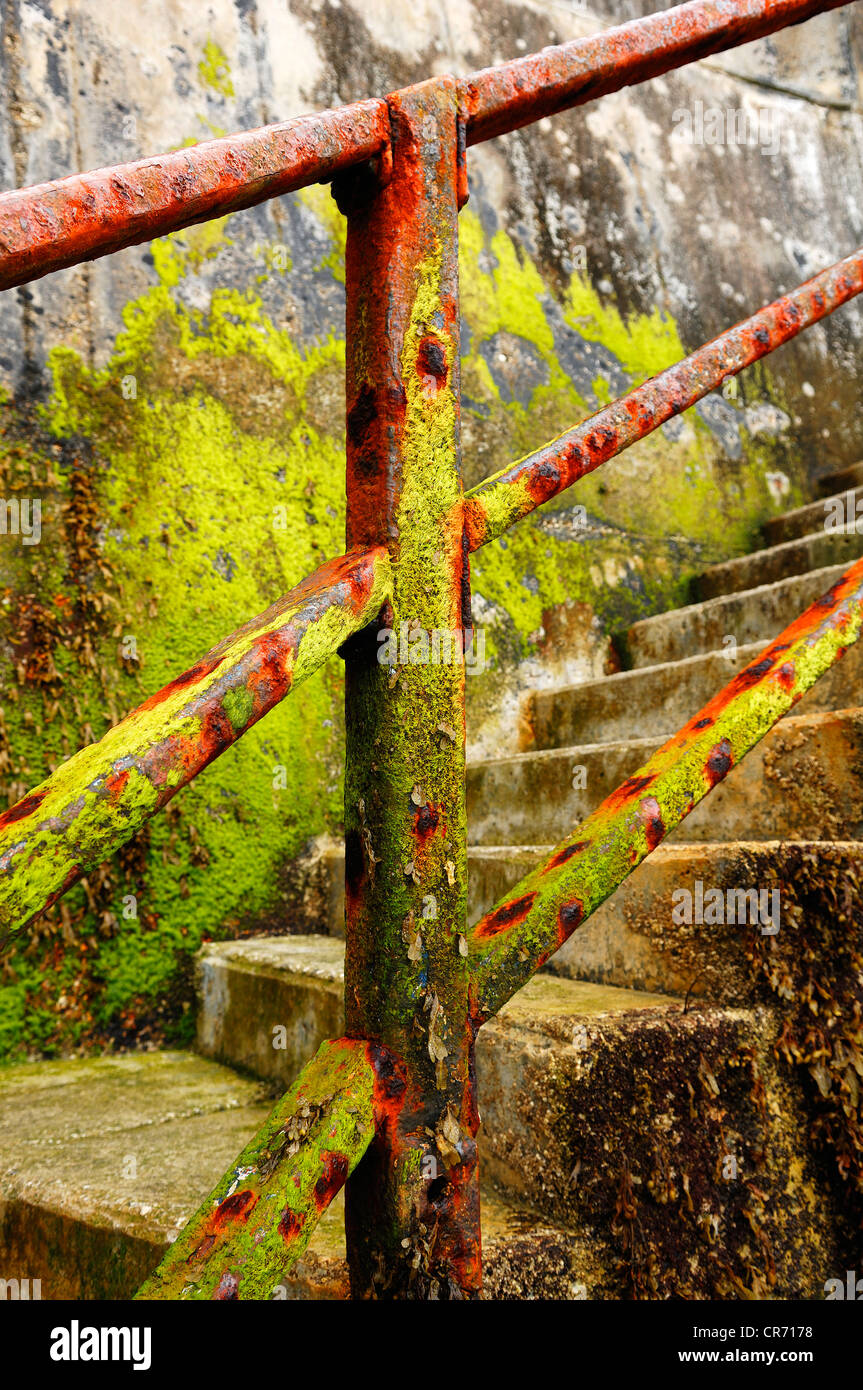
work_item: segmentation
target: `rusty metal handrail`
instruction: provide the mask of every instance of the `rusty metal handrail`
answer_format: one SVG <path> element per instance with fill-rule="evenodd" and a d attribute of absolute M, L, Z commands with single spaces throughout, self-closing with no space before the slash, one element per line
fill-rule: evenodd
<path fill-rule="evenodd" d="M 62 894 L 87 867 L 111 852 L 335 649 L 346 661 L 346 1037 L 323 1048 L 187 1226 L 138 1296 L 152 1298 L 266 1298 L 307 1244 L 319 1216 L 346 1180 L 348 1257 L 355 1295 L 472 1298 L 481 1288 L 474 1041 L 477 1031 L 862 633 L 863 561 L 859 561 L 536 869 L 467 932 L 463 666 L 406 666 L 393 675 L 377 661 L 377 621 L 470 631 L 469 554 L 562 489 L 863 289 L 863 251 L 841 261 L 538 451 L 464 495 L 459 466 L 458 212 L 467 195 L 465 148 L 481 140 L 831 9 L 843 0 L 694 0 L 689 4 L 462 80 L 445 77 L 369 102 L 171 155 L 0 196 L 0 288 L 331 176 L 347 220 L 347 533 L 350 549 L 208 655 L 0 817 L 0 925 L 18 927 Z"/>
<path fill-rule="evenodd" d="M 334 177 L 340 171 L 391 152 L 388 101 L 371 99 L 153 157 L 0 194 L 0 290 L 20 285 L 56 271 Z M 846 0 L 690 0 L 686 4 L 475 73 L 457 84 L 463 140 L 472 145 L 672 70 L 690 62 L 764 36 L 850 2 Z"/>

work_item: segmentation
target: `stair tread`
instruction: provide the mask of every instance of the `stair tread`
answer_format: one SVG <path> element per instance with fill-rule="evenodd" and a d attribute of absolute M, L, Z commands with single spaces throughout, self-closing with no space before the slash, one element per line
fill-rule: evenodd
<path fill-rule="evenodd" d="M 716 608 L 722 605 L 738 604 L 748 599 L 759 599 L 769 592 L 776 592 L 784 588 L 790 588 L 803 579 L 815 580 L 819 576 L 823 577 L 827 589 L 848 567 L 843 565 L 833 565 L 785 578 L 731 594 L 719 595 L 652 615 L 633 624 L 633 628 L 642 629 L 667 619 L 670 615 L 689 614 L 696 610 L 704 610 Z"/>
<path fill-rule="evenodd" d="M 100 1227 L 152 1247 L 153 1264 L 263 1122 L 273 1103 L 261 1098 L 261 1085 L 242 1078 L 229 1068 L 187 1052 L 171 1051 L 110 1057 L 16 1064 L 0 1072 L 0 1199 L 25 1203 L 30 1211 L 46 1209 L 75 1224 Z M 331 1266 L 345 1256 L 343 1193 L 323 1216 L 297 1271 L 298 1296 L 346 1296 L 345 1271 Z M 482 1194 L 483 1240 L 493 1245 L 536 1233 L 557 1232 L 558 1226 L 523 1203 L 484 1184 Z M 123 1177 L 131 1156 L 138 1166 L 134 1178 Z M 51 1297 L 50 1276 L 42 1275 L 45 1295 Z M 123 1296 L 130 1296 L 139 1270 Z"/>
<path fill-rule="evenodd" d="M 819 489 L 825 495 L 834 495 L 851 485 L 858 485 L 863 484 L 863 461 L 859 461 L 853 464 L 838 470 L 834 470 L 820 476 L 817 482 Z"/>
<path fill-rule="evenodd" d="M 529 750 L 522 752 L 508 754 L 492 759 L 478 760 L 467 764 L 468 772 L 507 765 L 539 762 L 583 754 L 606 753 L 616 750 L 652 751 L 662 746 L 668 736 L 663 733 L 647 737 L 619 738 L 601 742 L 568 745 L 554 748 Z M 859 707 L 853 706 L 842 710 L 813 712 L 786 716 L 777 727 L 791 735 L 795 729 L 805 724 L 816 724 L 845 718 L 847 722 L 856 722 L 860 712 Z"/>
<path fill-rule="evenodd" d="M 627 630 L 625 641 L 630 669 L 644 669 L 654 665 L 708 652 L 721 647 L 730 633 L 741 646 L 759 641 L 770 642 L 846 573 L 849 565 L 845 562 L 790 575 L 767 583 L 707 598 L 641 619 Z"/>
<path fill-rule="evenodd" d="M 758 583 L 769 583 L 802 576 L 834 564 L 847 566 L 855 561 L 863 551 L 863 533 L 857 531 L 856 524 L 828 529 L 822 526 L 820 530 L 789 538 L 709 566 L 695 581 L 693 591 L 703 599 L 745 593 Z"/>
<path fill-rule="evenodd" d="M 706 574 L 760 560 L 772 555 L 792 552 L 796 548 L 802 548 L 806 543 L 819 540 L 823 535 L 852 536 L 860 535 L 855 526 L 842 526 L 833 528 L 829 531 L 819 529 L 744 553 L 716 563 L 708 567 L 704 572 Z M 863 545 L 863 535 L 861 535 L 861 545 Z"/>
<path fill-rule="evenodd" d="M 764 525 L 765 532 L 772 528 L 793 525 L 810 517 L 825 517 L 830 504 L 837 501 L 844 502 L 849 490 L 859 495 L 863 490 L 859 487 L 845 488 L 831 494 L 823 496 L 771 518 Z M 812 534 L 808 531 L 800 534 Z"/>
<path fill-rule="evenodd" d="M 615 687 L 642 683 L 649 674 L 661 671 L 691 669 L 713 658 L 727 656 L 722 647 L 672 661 L 660 662 L 650 666 L 619 671 L 593 680 L 546 688 L 532 693 L 532 697 L 537 700 L 548 700 L 556 697 L 596 690 L 607 690 L 610 684 Z M 737 654 L 744 659 L 751 654 L 753 659 L 770 644 L 764 641 L 756 641 L 737 648 Z"/>
<path fill-rule="evenodd" d="M 669 835 L 681 840 L 810 840 L 820 836 L 856 839 L 863 831 L 863 788 L 855 772 L 863 746 L 863 708 L 856 707 L 785 714 L 731 770 L 708 798 L 703 798 Z M 652 738 L 620 739 L 525 752 L 467 765 L 467 809 L 473 843 L 527 845 L 561 840 L 568 830 L 584 821 L 618 787 L 647 764 L 651 757 L 670 737 L 658 731 Z"/>
<path fill-rule="evenodd" d="M 21 1063 L 0 1070 L 0 1192 L 6 1201 L 13 1196 L 73 1219 L 108 1226 L 159 1244 L 179 1229 L 273 1108 L 260 1085 L 217 1063 L 188 1052 L 168 1051 L 59 1061 Z M 126 1177 L 129 1157 L 134 1158 L 135 1177 Z"/>
<path fill-rule="evenodd" d="M 544 1018 L 564 1015 L 597 1016 L 601 1014 L 664 1006 L 674 1002 L 670 996 L 650 992 L 600 986 L 584 982 L 537 975 L 504 1006 L 499 1015 L 521 1025 L 529 1021 L 539 1022 Z M 209 943 L 201 953 L 206 958 L 217 957 L 240 969 L 250 960 L 256 970 L 266 970 L 273 975 L 306 976 L 313 985 L 330 979 L 343 979 L 344 942 L 320 936 L 279 938 L 265 937 L 227 943 Z M 336 959 L 336 946 L 341 949 L 341 959 Z"/>

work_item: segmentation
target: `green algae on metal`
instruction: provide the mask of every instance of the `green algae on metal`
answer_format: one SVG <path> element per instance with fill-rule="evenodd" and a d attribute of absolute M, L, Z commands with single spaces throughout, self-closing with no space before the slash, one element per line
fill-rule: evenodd
<path fill-rule="evenodd" d="M 684 818 L 860 636 L 863 625 L 863 559 L 796 620 L 564 840 L 545 864 L 528 874 L 473 927 L 470 937 L 472 986 L 476 999 L 474 1019 L 477 1026 L 495 1014 L 501 1007 Z"/>
<path fill-rule="evenodd" d="M 59 767 L 48 780 L 0 816 L 0 921 L 7 931 L 21 927 L 61 895 L 84 872 L 123 845 L 155 811 L 310 674 L 377 613 L 389 592 L 389 560 L 380 549 L 335 559 L 219 645 L 108 732 L 100 742 L 85 748 Z"/>
<path fill-rule="evenodd" d="M 277 275 L 290 301 L 294 282 L 311 270 L 297 246 L 255 245 L 251 283 L 210 291 L 205 275 L 222 279 L 224 255 L 243 242 L 243 220 L 217 219 L 151 243 L 157 283 L 123 308 L 123 327 L 105 366 L 94 370 L 66 347 L 50 356 L 53 390 L 43 416 L 58 451 L 85 450 L 98 504 L 98 545 L 115 578 L 99 585 L 105 619 L 94 650 L 104 679 L 83 664 L 75 641 L 79 600 L 69 589 L 64 545 L 34 547 L 9 559 L 10 604 L 35 594 L 43 611 L 64 614 L 64 630 L 49 652 L 63 688 L 53 693 L 17 676 L 1 647 L 0 670 L 11 691 L 2 704 L 11 766 L 0 780 L 0 805 L 10 805 L 78 746 L 100 736 L 127 709 L 330 555 L 344 549 L 342 374 L 345 345 L 341 332 L 304 344 L 263 306 L 259 285 Z M 15 952 L 14 974 L 0 988 L 0 1054 L 133 1036 L 156 1010 L 159 1030 L 189 1027 L 176 1002 L 185 961 L 204 935 L 230 935 L 241 925 L 270 929 L 284 910 L 280 871 L 313 835 L 334 830 L 341 818 L 341 669 L 332 661 L 306 684 L 301 704 L 286 701 L 172 804 L 178 816 L 151 820 L 136 858 L 99 869 L 96 907 L 92 878 L 65 897 L 82 949 L 69 950 L 69 924 Z M 685 584 L 700 562 L 743 549 L 768 510 L 763 472 L 786 463 L 743 435 L 744 464 L 716 468 L 714 438 L 698 418 L 694 436 L 678 443 L 658 434 L 635 451 L 657 483 L 649 516 L 636 516 L 622 460 L 581 481 L 577 496 L 600 526 L 574 545 L 567 531 L 530 523 L 476 555 L 477 599 L 494 605 L 498 619 L 486 628 L 487 670 L 467 683 L 474 706 L 499 680 L 500 665 L 530 653 L 549 607 L 575 600 L 588 605 L 605 631 L 683 601 Z M 557 355 L 548 302 L 555 292 L 533 259 L 502 229 L 487 238 L 478 217 L 468 209 L 460 215 L 460 261 L 464 331 L 462 427 L 471 483 L 590 410 Z M 671 322 L 632 314 L 621 320 L 575 282 L 564 293 L 563 316 L 583 338 L 605 344 L 633 373 L 649 376 L 681 352 Z M 496 333 L 513 334 L 543 361 L 546 379 L 525 401 L 504 401 L 483 356 Z M 344 223 L 326 192 L 313 187 L 296 196 L 330 233 L 331 249 L 318 264 L 342 282 Z M 39 986 L 48 971 L 68 998 L 87 988 L 78 1022 L 58 1011 Z M 117 624 L 138 638 L 138 661 L 118 658 Z M 746 400 L 775 398 L 775 386 L 759 375 Z M 127 894 L 138 898 L 138 919 L 121 917 Z M 62 521 L 50 518 L 45 486 L 44 527 L 62 536 Z M 121 383 L 134 377 L 136 399 L 122 399 Z M 57 477 L 61 497 L 70 487 L 65 465 Z M 282 790 L 273 792 L 274 764 L 279 764 Z"/>
<path fill-rule="evenodd" d="M 276 1296 L 279 1283 L 307 1247 L 318 1221 L 366 1150 L 375 1132 L 376 1070 L 368 1044 L 343 1038 L 323 1044 L 263 1126 L 194 1215 L 135 1297 L 142 1300 L 269 1300 Z"/>
<path fill-rule="evenodd" d="M 378 1039 L 402 1060 L 406 1075 L 398 1122 L 380 1134 L 346 1189 L 347 1246 L 353 1297 L 440 1299 L 476 1297 L 480 1284 L 477 1119 L 464 933 L 467 883 L 464 742 L 465 667 L 461 658 L 433 660 L 431 634 L 459 637 L 470 626 L 468 572 L 460 520 L 459 369 L 455 91 L 452 81 L 419 85 L 392 104 L 393 170 L 387 186 L 336 190 L 348 213 L 348 468 L 348 534 L 351 544 L 388 543 L 393 567 L 392 598 L 384 620 L 390 634 L 370 632 L 346 656 L 346 1016 L 350 1034 Z M 375 638 L 392 635 L 400 651 L 387 654 Z M 402 629 L 412 635 L 402 654 Z"/>

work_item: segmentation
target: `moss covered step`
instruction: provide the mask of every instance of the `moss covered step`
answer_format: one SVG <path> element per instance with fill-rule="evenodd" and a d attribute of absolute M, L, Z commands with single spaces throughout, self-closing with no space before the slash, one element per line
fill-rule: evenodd
<path fill-rule="evenodd" d="M 863 840 L 863 708 L 834 712 L 819 712 L 784 718 L 673 832 L 679 841 L 790 840 Z M 662 740 L 658 736 L 526 753 L 467 765 L 467 791 L 470 834 L 475 844 L 520 845 L 557 843 L 628 777 L 636 773 Z"/>
<path fill-rule="evenodd" d="M 674 734 L 742 668 L 758 657 L 766 644 L 760 642 L 723 651 L 705 653 L 678 661 L 623 672 L 583 684 L 533 692 L 524 699 L 522 727 L 525 731 L 525 751 L 566 747 L 589 741 L 633 739 L 644 733 L 647 718 L 658 736 Z M 837 710 L 855 705 L 863 688 L 863 641 L 849 648 L 846 655 L 810 689 L 794 711 Z"/>
<path fill-rule="evenodd" d="M 863 487 L 863 460 L 849 466 L 849 467 L 823 475 L 818 480 L 819 491 L 824 495 L 834 495 L 854 487 Z"/>
<path fill-rule="evenodd" d="M 161 1252 L 261 1124 L 272 1106 L 259 1085 L 204 1059 L 185 1052 L 166 1052 L 55 1062 L 24 1063 L 0 1070 L 0 1264 L 4 1276 L 40 1278 L 42 1298 L 127 1298 L 156 1264 Z"/>
<path fill-rule="evenodd" d="M 698 654 L 756 643 L 767 644 L 838 580 L 847 566 L 834 565 L 738 593 L 726 595 L 665 612 L 640 621 L 629 628 L 622 641 L 628 667 L 635 669 L 681 660 Z"/>
<path fill-rule="evenodd" d="M 825 521 L 834 516 L 844 516 L 846 521 L 856 519 L 858 501 L 863 512 L 863 486 L 851 488 L 849 500 L 849 489 L 828 496 L 773 518 L 766 522 L 762 528 L 762 534 L 767 545 L 776 545 L 798 537 L 802 537 L 823 529 Z"/>
<path fill-rule="evenodd" d="M 863 951 L 863 846 L 858 842 L 742 842 L 728 843 L 672 843 L 661 845 L 552 957 L 545 969 L 562 976 L 617 986 L 670 993 L 733 1006 L 775 1002 L 769 970 L 773 968 L 777 985 L 784 976 L 786 957 L 793 956 L 793 970 L 809 969 L 821 985 L 844 954 L 850 967 Z"/>
<path fill-rule="evenodd" d="M 205 944 L 196 960 L 196 985 L 198 1001 L 196 1045 L 201 1053 L 273 1082 L 285 1090 L 324 1039 L 340 1036 L 344 1031 L 344 940 L 316 935 L 294 935 Z"/>
<path fill-rule="evenodd" d="M 863 554 L 863 529 L 858 533 L 853 521 L 848 529 L 821 530 L 711 566 L 694 581 L 693 590 L 695 599 L 706 600 L 728 594 L 736 594 L 801 574 L 835 565 L 849 566 Z"/>
<path fill-rule="evenodd" d="M 841 1183 L 834 1153 L 816 1155 L 809 1139 L 818 1093 L 810 1079 L 808 1095 L 789 1065 L 776 1059 L 779 1024 L 768 1009 L 732 1010 L 680 1003 L 623 1013 L 605 1008 L 538 1017 L 523 996 L 517 1013 L 488 1023 L 478 1037 L 487 1034 L 480 1094 L 485 1175 L 515 1194 L 530 1194 L 532 1204 L 583 1236 L 594 1263 L 586 1279 L 591 1297 L 819 1298 L 833 1270 L 853 1250 L 853 1238 L 843 1230 Z"/>
<path fill-rule="evenodd" d="M 42 1299 L 128 1299 L 155 1265 L 166 1247 L 258 1128 L 273 1105 L 260 1086 L 212 1062 L 182 1051 L 18 1065 L 0 1071 L 0 1268 L 6 1279 L 40 1280 Z M 483 1239 L 489 1293 L 498 1297 L 529 1295 L 556 1298 L 585 1297 L 579 1266 L 586 1260 L 577 1235 L 491 1191 L 483 1192 Z M 341 1202 L 322 1222 L 305 1255 L 273 1297 L 293 1299 L 330 1299 L 347 1297 Z"/>

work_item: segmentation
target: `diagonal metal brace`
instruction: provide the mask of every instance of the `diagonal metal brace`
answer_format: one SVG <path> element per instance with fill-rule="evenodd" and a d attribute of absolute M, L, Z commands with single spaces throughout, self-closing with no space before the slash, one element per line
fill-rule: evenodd
<path fill-rule="evenodd" d="M 477 1027 L 494 1015 L 711 790 L 832 665 L 858 639 L 863 628 L 863 563 L 861 559 L 740 673 L 565 839 L 546 863 L 526 876 L 475 925 L 469 938 L 473 1021 Z"/>

